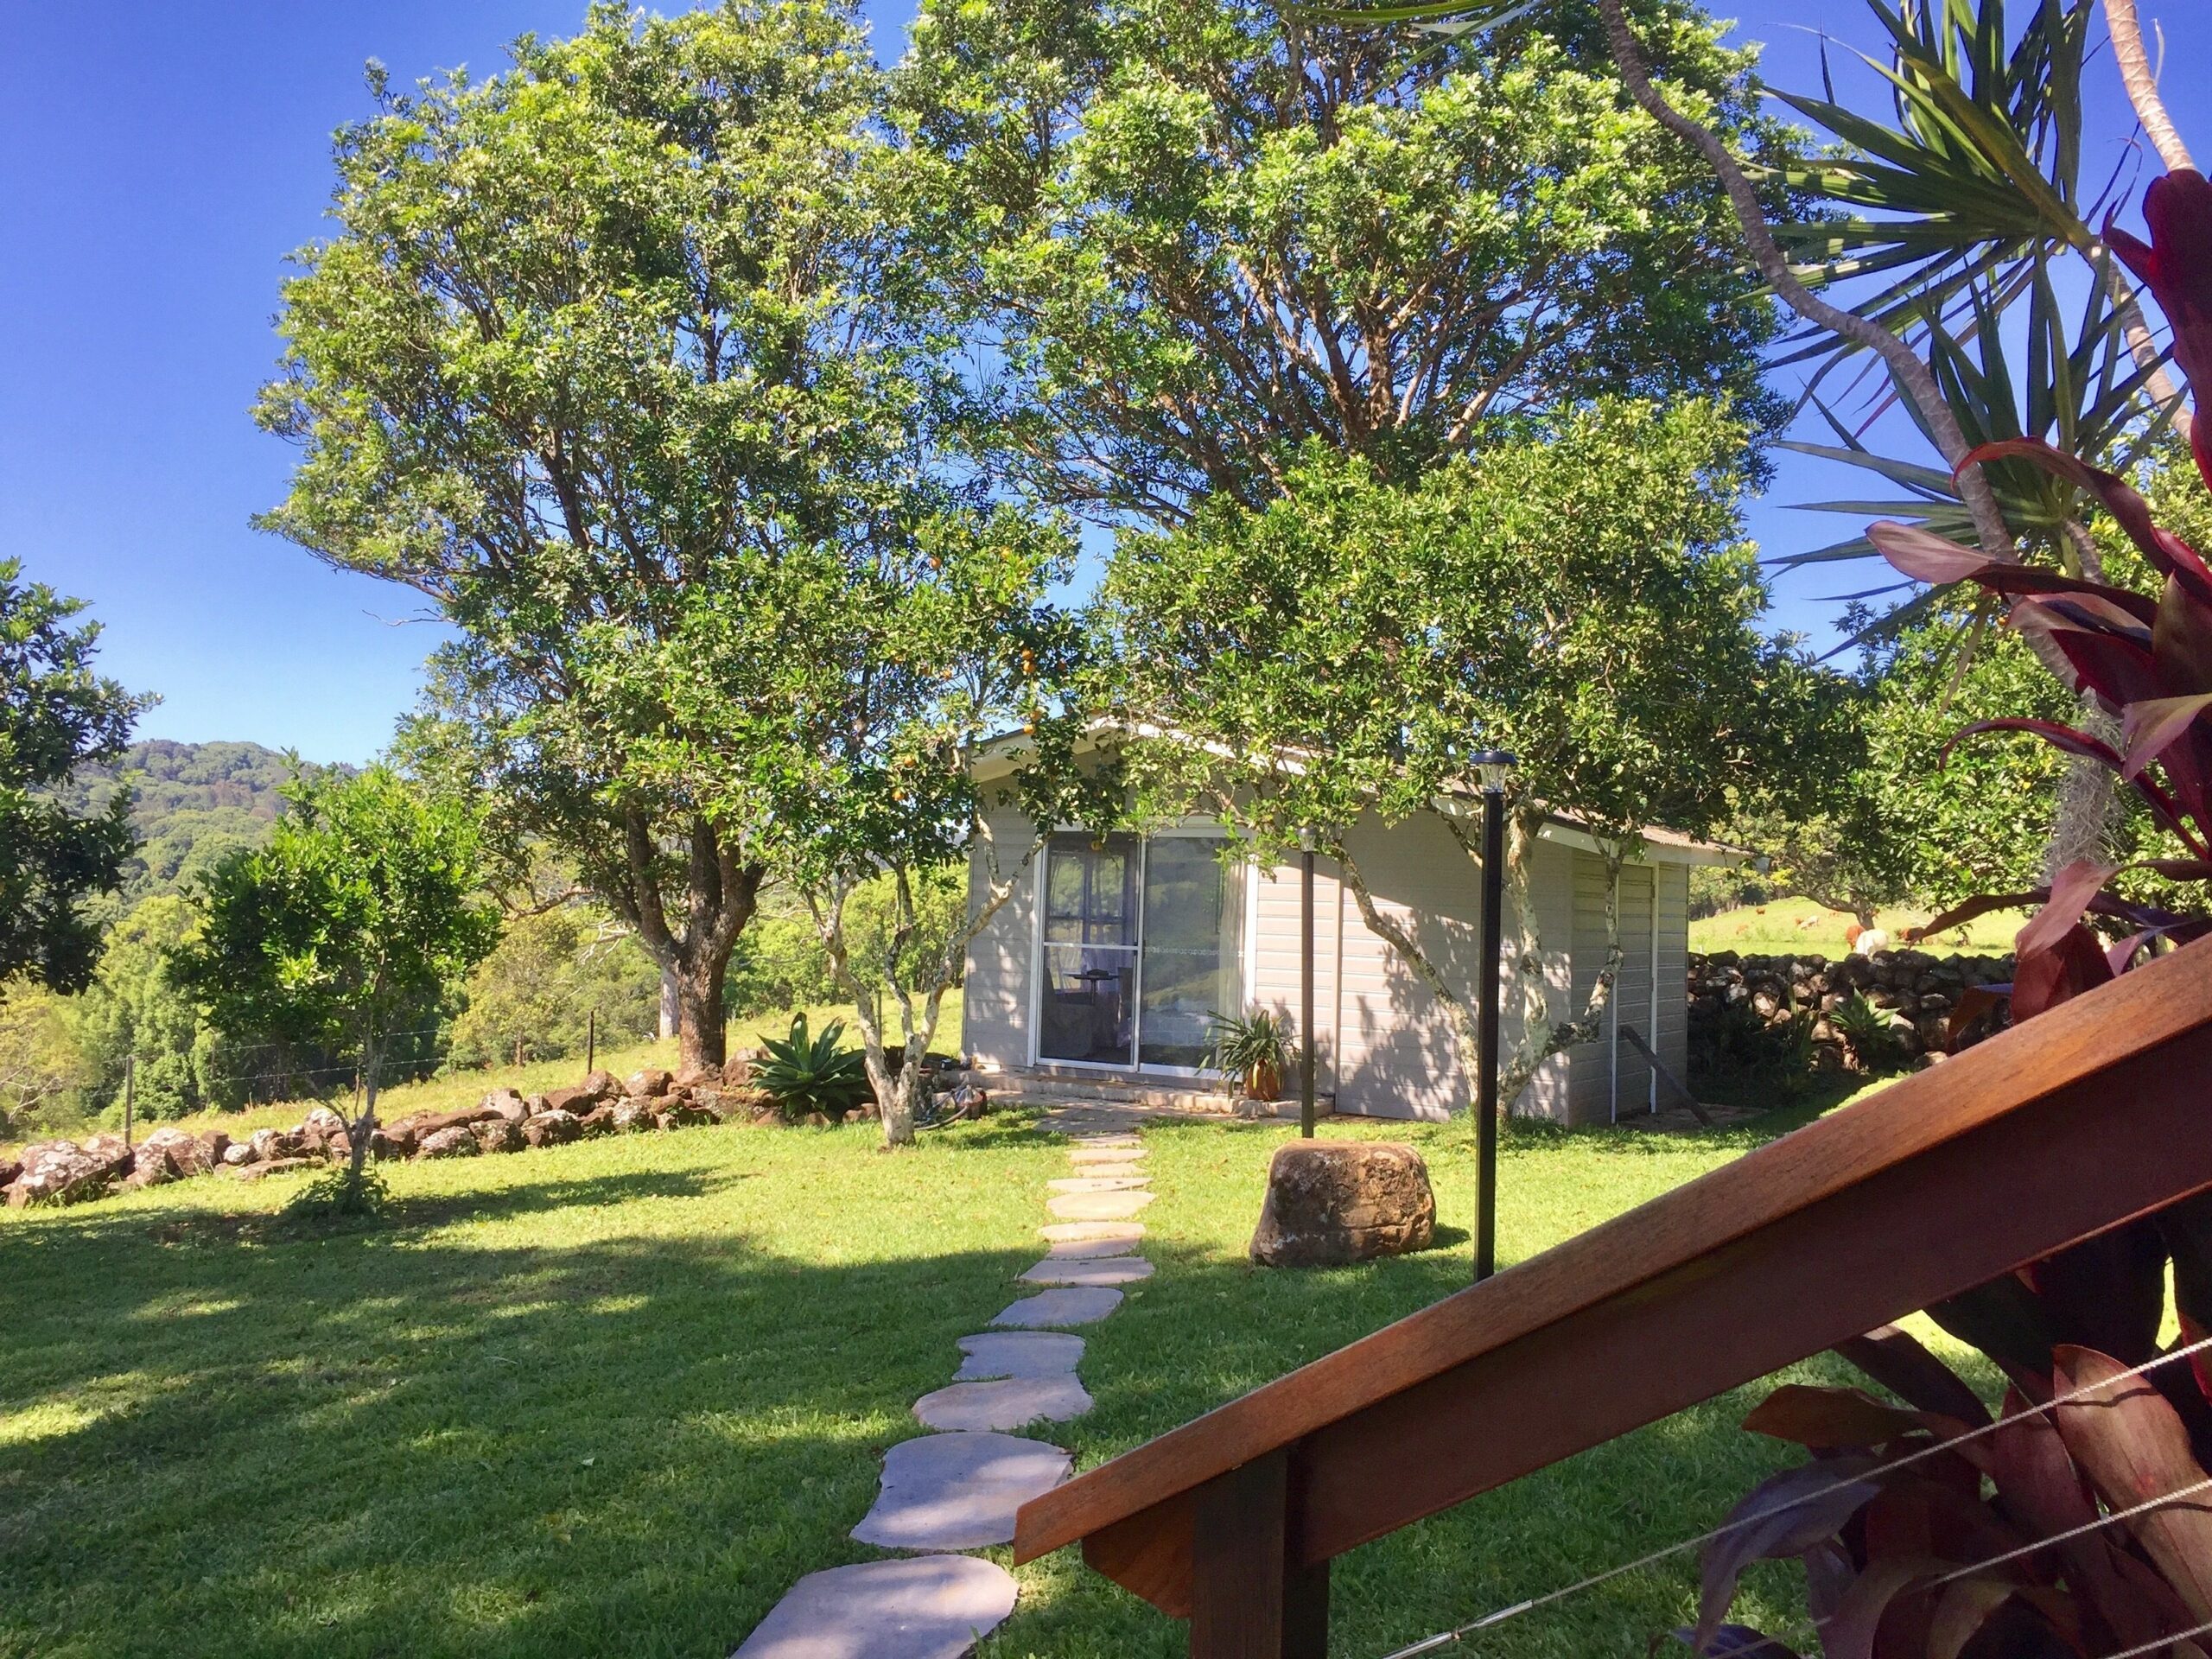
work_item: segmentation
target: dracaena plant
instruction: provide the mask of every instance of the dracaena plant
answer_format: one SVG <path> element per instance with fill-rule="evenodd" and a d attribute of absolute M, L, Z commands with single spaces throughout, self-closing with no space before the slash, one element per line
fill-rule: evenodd
<path fill-rule="evenodd" d="M 1936 1325 L 1987 1356 L 2010 1382 L 1995 1425 L 1974 1390 L 1909 1336 L 1888 1330 L 1846 1345 L 1843 1356 L 1907 1402 L 1899 1409 L 1853 1389 L 1783 1388 L 1755 1410 L 1746 1427 L 1805 1446 L 1818 1455 L 1751 1493 L 1707 1554 L 1699 1626 L 1678 1633 L 1702 1653 L 1788 1654 L 1782 1643 L 1725 1620 L 1738 1573 L 1752 1559 L 1800 1557 L 1808 1567 L 1808 1602 L 1827 1659 L 2005 1659 L 2131 1652 L 2212 1622 L 2212 1376 L 2201 1353 L 2130 1376 L 2160 1356 L 2169 1270 L 2183 1342 L 2212 1332 L 2212 1198 L 2199 1196 L 1929 1308 Z M 2183 888 L 2212 880 L 2212 565 L 2156 522 L 2142 498 L 2120 478 L 2038 441 L 1988 445 L 1971 458 L 2023 461 L 2050 471 L 2095 499 L 2163 580 L 2154 596 L 1969 550 L 1921 528 L 1877 524 L 1868 536 L 1898 570 L 1924 582 L 1974 584 L 1993 597 L 2055 673 L 2119 722 L 2118 743 L 2052 721 L 2001 718 L 1966 730 L 2024 730 L 2111 769 L 2140 797 L 2179 850 L 2148 866 Z M 2112 866 L 2082 860 L 2034 893 L 1983 895 L 1929 924 L 1931 931 L 1992 909 L 2029 903 L 2041 907 L 2019 936 L 2012 1015 L 2027 1019 L 2212 930 L 2201 911 L 2138 903 L 2114 889 Z M 2159 302 L 2198 409 L 2212 373 L 2212 186 L 2190 170 L 2155 182 L 2145 203 L 2151 245 L 2107 227 L 2106 238 Z M 2191 437 L 2199 471 L 2212 483 L 2212 421 L 2196 420 Z M 2206 1659 L 2212 1638 L 2171 1641 L 2159 1652 Z M 2085 1389 L 2085 1398 L 2044 1413 L 2030 1409 Z M 2145 1508 L 2145 1502 L 2186 1491 L 2190 1501 Z M 1986 1431 L 1955 1448 L 1935 1448 L 1977 1427 Z"/>

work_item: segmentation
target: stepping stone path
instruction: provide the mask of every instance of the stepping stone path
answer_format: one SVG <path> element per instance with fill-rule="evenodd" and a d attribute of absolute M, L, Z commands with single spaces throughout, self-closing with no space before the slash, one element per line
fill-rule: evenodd
<path fill-rule="evenodd" d="M 1147 1229 L 1133 1218 L 1153 1200 L 1143 1171 L 1144 1147 L 1122 1115 L 1107 1120 L 1062 1110 L 1036 1126 L 1075 1137 L 1068 1176 L 1050 1181 L 1045 1257 L 1018 1281 L 1038 1290 L 1003 1308 L 987 1330 L 959 1339 L 963 1359 L 952 1382 L 915 1402 L 914 1414 L 930 1432 L 888 1449 L 877 1500 L 851 1535 L 861 1542 L 911 1554 L 830 1569 L 804 1577 L 732 1655 L 732 1659 L 961 1659 L 1013 1611 L 1018 1590 L 1013 1576 L 995 1563 L 955 1553 L 1010 1543 L 1018 1508 L 1068 1478 L 1073 1459 L 1049 1442 L 1003 1431 L 1081 1417 L 1095 1402 L 1077 1376 L 1084 1341 L 1063 1329 L 1108 1318 L 1123 1301 L 1123 1287 L 1151 1277 L 1153 1266 L 1135 1252 Z"/>

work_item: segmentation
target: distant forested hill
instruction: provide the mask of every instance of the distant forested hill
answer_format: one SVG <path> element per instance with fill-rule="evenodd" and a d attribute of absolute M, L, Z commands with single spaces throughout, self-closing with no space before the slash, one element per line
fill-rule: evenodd
<path fill-rule="evenodd" d="M 276 791 L 292 777 L 293 765 L 279 753 L 251 742 L 188 743 L 156 739 L 133 745 L 118 768 L 88 768 L 79 773 L 69 793 L 73 810 L 94 812 L 103 807 L 120 779 L 133 788 L 131 822 L 141 845 L 130 869 L 121 903 L 125 909 L 153 893 L 179 890 L 232 848 L 258 844 L 285 805 Z"/>

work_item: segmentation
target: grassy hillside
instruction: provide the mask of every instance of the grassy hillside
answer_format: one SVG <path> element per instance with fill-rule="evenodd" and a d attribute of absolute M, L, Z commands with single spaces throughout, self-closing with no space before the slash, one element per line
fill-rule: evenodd
<path fill-rule="evenodd" d="M 1848 950 L 1844 931 L 1853 918 L 1800 897 L 1729 910 L 1689 923 L 1689 950 L 1698 952 L 1732 950 L 1745 954 L 1798 954 L 1839 957 Z M 2013 937 L 2027 918 L 2024 912 L 1997 912 L 1916 946 L 1936 955 L 1955 952 L 1999 955 L 2012 951 Z M 1877 923 L 1901 944 L 1906 929 L 1929 920 L 1934 912 L 1897 908 L 1878 912 Z"/>

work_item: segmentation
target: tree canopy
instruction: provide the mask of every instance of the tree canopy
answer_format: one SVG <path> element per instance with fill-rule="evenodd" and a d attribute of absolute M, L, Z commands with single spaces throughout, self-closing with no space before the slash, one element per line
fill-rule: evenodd
<path fill-rule="evenodd" d="M 78 767 L 118 759 L 135 719 L 150 703 L 93 671 L 98 625 L 73 623 L 85 606 L 44 584 L 25 582 L 20 560 L 0 558 L 0 985 L 19 976 L 67 993 L 87 984 L 99 957 L 100 925 L 86 901 L 119 889 L 130 849 L 127 792 L 119 791 L 97 813 L 73 813 L 61 792 Z"/>
<path fill-rule="evenodd" d="M 334 238 L 306 251 L 284 296 L 285 370 L 262 402 L 263 422 L 302 447 L 289 497 L 264 522 L 332 563 L 413 586 L 464 631 L 437 660 L 437 695 L 415 754 L 446 753 L 450 774 L 488 788 L 514 836 L 552 843 L 677 982 L 687 1062 L 721 1059 L 722 975 L 766 874 L 759 842 L 764 802 L 669 763 L 671 755 L 709 753 L 730 733 L 697 729 L 679 690 L 684 656 L 705 635 L 750 631 L 742 689 L 726 651 L 715 713 L 772 724 L 785 671 L 817 645 L 785 602 L 792 569 L 833 543 L 868 543 L 941 482 L 933 435 L 951 415 L 950 388 L 895 211 L 900 176 L 879 118 L 881 83 L 854 8 L 838 0 L 730 3 L 663 20 L 601 3 L 573 40 L 518 41 L 508 71 L 384 94 L 383 113 L 340 135 Z"/>
<path fill-rule="evenodd" d="M 1119 637 L 1116 689 L 1128 715 L 1168 734 L 1136 746 L 1135 774 L 1162 812 L 1199 797 L 1268 850 L 1284 851 L 1310 825 L 1340 866 L 1370 927 L 1393 944 L 1455 1014 L 1471 1049 L 1471 988 L 1448 984 L 1410 936 L 1373 906 L 1344 830 L 1369 813 L 1389 822 L 1430 811 L 1477 857 L 1470 824 L 1440 803 L 1467 785 L 1471 751 L 1499 747 L 1516 754 L 1511 880 L 1522 939 L 1508 953 L 1530 1035 L 1508 1072 L 1507 1100 L 1545 1055 L 1578 1037 L 1582 1020 L 1555 1027 L 1541 1011 L 1547 953 L 1524 897 L 1532 839 L 1548 811 L 1569 815 L 1611 849 L 1612 877 L 1645 824 L 1703 832 L 1745 798 L 1795 805 L 1849 734 L 1834 722 L 1835 686 L 1754 626 L 1766 597 L 1751 549 L 1738 539 L 1736 486 L 1744 429 L 1713 404 L 1606 403 L 1397 487 L 1365 463 L 1313 450 L 1288 477 L 1286 494 L 1256 512 L 1216 497 L 1173 534 L 1124 537 L 1106 577 L 1105 601 Z M 1602 1007 L 1619 953 L 1617 938 L 1590 1014 Z"/>
<path fill-rule="evenodd" d="M 1042 495 L 1099 513 L 1174 523 L 1214 493 L 1254 506 L 1284 489 L 1310 442 L 1360 456 L 1402 482 L 1497 432 L 1485 418 L 1573 406 L 1599 396 L 1732 396 L 1743 410 L 1763 410 L 1758 349 L 1771 331 L 1770 308 L 1747 294 L 1734 219 L 1709 171 L 1631 104 L 1607 62 L 1592 13 L 1580 3 L 1541 9 L 1534 18 L 1450 38 L 1309 21 L 1246 0 L 1021 0 L 986 6 L 925 0 L 898 76 L 900 118 L 937 171 L 948 272 L 1007 363 L 1003 414 Z M 1676 83 L 1746 152 L 1781 160 L 1778 131 L 1759 121 L 1749 55 L 1722 50 L 1701 11 L 1672 3 L 1642 6 Z"/>

